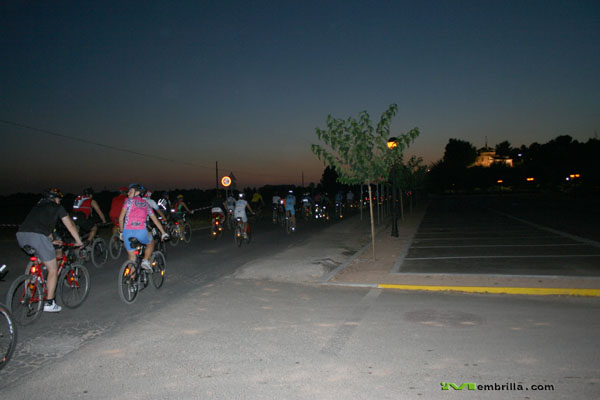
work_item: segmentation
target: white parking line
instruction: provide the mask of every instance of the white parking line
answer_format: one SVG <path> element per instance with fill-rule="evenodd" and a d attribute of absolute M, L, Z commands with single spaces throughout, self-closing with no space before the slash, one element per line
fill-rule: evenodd
<path fill-rule="evenodd" d="M 455 256 L 433 257 L 426 257 L 404 258 L 404 260 L 432 260 L 455 259 L 486 259 L 509 258 L 579 258 L 596 257 L 600 257 L 600 254 L 583 254 L 579 255 L 506 255 L 484 256 Z"/>
<path fill-rule="evenodd" d="M 577 246 L 588 246 L 587 244 L 577 243 L 564 243 L 560 244 L 514 244 L 492 245 L 455 245 L 433 246 L 412 246 L 412 249 L 425 249 L 448 248 L 474 248 L 497 247 L 554 247 Z"/>

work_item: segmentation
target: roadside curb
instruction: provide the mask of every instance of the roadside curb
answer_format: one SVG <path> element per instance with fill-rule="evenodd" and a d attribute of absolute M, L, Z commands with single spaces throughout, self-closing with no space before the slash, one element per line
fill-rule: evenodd
<path fill-rule="evenodd" d="M 480 286 L 445 286 L 423 285 L 382 284 L 377 284 L 376 287 L 382 289 L 391 289 L 409 291 L 428 291 L 451 292 L 476 293 L 502 294 L 523 295 L 560 295 L 573 296 L 600 297 L 600 289 L 561 288 L 543 288 L 521 287 L 502 287 Z"/>

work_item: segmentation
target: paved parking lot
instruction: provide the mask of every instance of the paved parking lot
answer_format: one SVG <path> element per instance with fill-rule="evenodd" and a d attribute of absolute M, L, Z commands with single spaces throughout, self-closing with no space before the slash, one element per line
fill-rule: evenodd
<path fill-rule="evenodd" d="M 486 202 L 476 198 L 439 198 L 432 202 L 405 254 L 396 263 L 394 273 L 518 275 L 525 276 L 600 277 L 600 243 L 590 239 L 577 236 L 567 232 L 545 226 L 494 208 L 490 208 Z"/>

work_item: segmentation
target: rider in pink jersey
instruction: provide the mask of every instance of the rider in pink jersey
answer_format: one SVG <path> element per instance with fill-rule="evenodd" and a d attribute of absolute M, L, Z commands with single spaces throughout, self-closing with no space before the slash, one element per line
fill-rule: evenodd
<path fill-rule="evenodd" d="M 129 238 L 135 238 L 141 243 L 146 245 L 142 267 L 146 269 L 152 269 L 149 260 L 154 249 L 154 242 L 151 234 L 146 227 L 146 220 L 148 216 L 150 217 L 162 234 L 162 240 L 166 240 L 169 236 L 164 230 L 161 224 L 153 212 L 151 206 L 139 195 L 143 189 L 141 185 L 135 184 L 129 185 L 128 197 L 123 204 L 119 220 L 119 222 L 122 233 L 122 238 L 131 261 L 135 261 L 135 248 L 132 247 Z"/>

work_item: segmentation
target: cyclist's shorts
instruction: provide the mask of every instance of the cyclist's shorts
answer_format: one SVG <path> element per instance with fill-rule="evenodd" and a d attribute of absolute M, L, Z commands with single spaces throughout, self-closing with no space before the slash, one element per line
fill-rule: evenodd
<path fill-rule="evenodd" d="M 245 211 L 239 212 L 236 211 L 234 214 L 235 219 L 236 218 L 240 217 L 244 223 L 248 221 L 247 216 Z"/>
<path fill-rule="evenodd" d="M 17 232 L 16 236 L 18 243 L 20 247 L 24 247 L 26 244 L 32 247 L 36 250 L 38 258 L 44 261 L 50 261 L 56 258 L 56 252 L 48 236 L 39 233 L 31 232 Z"/>
<path fill-rule="evenodd" d="M 128 238 L 136 238 L 140 243 L 144 244 L 148 244 L 152 239 L 151 233 L 144 229 L 125 229 L 122 234 L 124 244 L 126 249 L 130 251 L 136 250 L 131 245 Z"/>
<path fill-rule="evenodd" d="M 291 215 L 295 215 L 295 209 L 293 205 L 290 205 L 289 208 L 286 204 L 285 210 L 290 212 Z"/>

